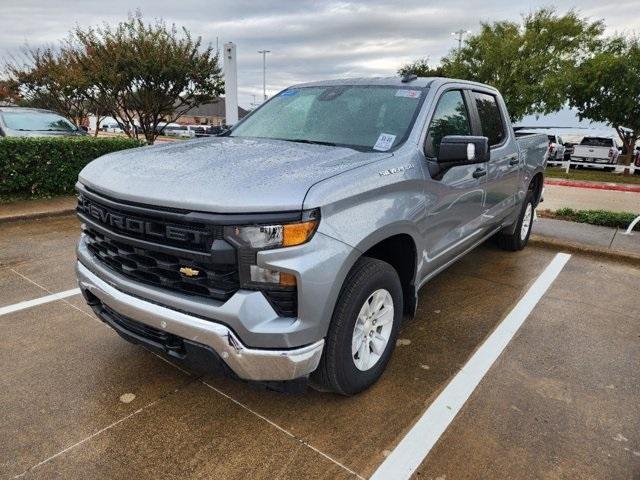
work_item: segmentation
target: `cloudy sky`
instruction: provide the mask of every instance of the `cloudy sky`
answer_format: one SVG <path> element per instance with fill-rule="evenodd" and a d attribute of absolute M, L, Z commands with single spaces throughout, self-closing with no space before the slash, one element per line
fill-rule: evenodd
<path fill-rule="evenodd" d="M 267 93 L 272 94 L 293 83 L 327 78 L 382 75 L 394 75 L 400 65 L 415 58 L 428 57 L 435 62 L 457 43 L 451 32 L 462 28 L 473 32 L 478 30 L 480 22 L 519 18 L 523 15 L 542 6 L 553 4 L 561 13 L 573 7 L 592 19 L 605 19 L 609 33 L 640 32 L 639 0 L 621 0 L 610 6 L 601 0 L 543 1 L 484 0 L 480 1 L 378 0 L 355 2 L 262 0 L 258 1 L 135 0 L 83 1 L 59 0 L 0 0 L 0 57 L 16 52 L 26 42 L 33 46 L 55 43 L 76 25 L 87 26 L 104 22 L 115 23 L 127 17 L 128 13 L 140 9 L 148 20 L 158 17 L 187 28 L 215 46 L 217 37 L 221 45 L 227 41 L 235 42 L 238 49 L 238 72 L 240 105 L 248 106 L 262 95 L 262 60 L 257 51 L 261 49 L 272 50 L 267 59 Z"/>

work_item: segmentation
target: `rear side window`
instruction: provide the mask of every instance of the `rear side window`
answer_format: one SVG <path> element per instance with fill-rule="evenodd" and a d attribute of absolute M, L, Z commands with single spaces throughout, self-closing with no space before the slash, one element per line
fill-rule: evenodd
<path fill-rule="evenodd" d="M 425 142 L 425 154 L 429 157 L 438 157 L 440 143 L 445 136 L 452 135 L 471 135 L 471 131 L 468 113 L 461 90 L 452 90 L 444 93 L 439 100 L 428 130 Z"/>
<path fill-rule="evenodd" d="M 609 138 L 593 137 L 586 137 L 581 141 L 581 145 L 599 147 L 613 147 L 613 139 Z"/>
<path fill-rule="evenodd" d="M 475 101 L 481 125 L 482 135 L 488 137 L 490 146 L 499 145 L 506 137 L 506 132 L 496 97 L 488 94 L 477 92 L 472 92 Z"/>

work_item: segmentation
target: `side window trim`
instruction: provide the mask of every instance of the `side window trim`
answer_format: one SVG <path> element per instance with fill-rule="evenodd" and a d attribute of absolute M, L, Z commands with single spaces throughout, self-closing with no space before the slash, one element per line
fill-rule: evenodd
<path fill-rule="evenodd" d="M 468 94 L 468 90 L 460 86 L 456 86 L 454 85 L 442 90 L 434 103 L 434 108 L 429 117 L 424 130 L 424 138 L 422 144 L 422 152 L 425 157 L 430 158 L 434 158 L 427 154 L 427 142 L 429 135 L 429 130 L 434 118 L 438 111 L 438 107 L 444 95 L 452 91 L 459 91 L 466 109 L 468 120 L 472 136 L 474 133 L 474 120 L 472 112 L 472 107 L 470 103 L 470 98 Z"/>
<path fill-rule="evenodd" d="M 478 136 L 482 136 L 482 129 L 478 111 L 476 103 L 473 94 L 472 90 L 468 89 L 464 89 L 463 93 L 469 114 L 471 126 L 472 135 Z"/>
<path fill-rule="evenodd" d="M 477 120 L 477 123 L 479 131 L 478 135 L 483 135 L 481 123 L 478 110 L 477 109 L 477 104 L 474 97 L 473 98 L 473 93 L 478 93 L 492 96 L 495 100 L 497 108 L 499 113 L 502 126 L 503 133 L 503 137 L 502 141 L 498 144 L 490 146 L 490 150 L 498 149 L 504 146 L 508 141 L 510 137 L 509 133 L 507 129 L 503 111 L 500 103 L 496 94 L 493 92 L 484 91 L 476 89 L 469 90 L 469 95 L 472 100 L 472 110 L 474 111 L 474 115 Z"/>

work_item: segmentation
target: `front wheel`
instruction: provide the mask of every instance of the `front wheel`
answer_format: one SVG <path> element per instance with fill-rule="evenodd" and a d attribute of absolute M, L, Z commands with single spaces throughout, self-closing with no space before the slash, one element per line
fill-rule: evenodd
<path fill-rule="evenodd" d="M 515 251 L 522 250 L 527 244 L 530 236 L 534 218 L 535 207 L 533 197 L 533 192 L 529 190 L 525 198 L 514 232 L 509 234 L 501 233 L 497 237 L 499 248 L 510 251 Z"/>
<path fill-rule="evenodd" d="M 383 261 L 362 256 L 356 263 L 347 276 L 338 300 L 327 335 L 323 354 L 318 369 L 311 375 L 311 385 L 319 390 L 351 395 L 361 392 L 377 381 L 384 371 L 394 349 L 402 316 L 403 307 L 402 286 L 397 272 L 392 266 Z"/>

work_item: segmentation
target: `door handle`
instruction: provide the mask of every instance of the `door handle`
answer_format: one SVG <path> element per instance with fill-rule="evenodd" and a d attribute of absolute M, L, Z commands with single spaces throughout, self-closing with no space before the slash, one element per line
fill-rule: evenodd
<path fill-rule="evenodd" d="M 472 173 L 473 178 L 479 178 L 487 174 L 487 170 L 482 168 L 478 168 Z"/>
<path fill-rule="evenodd" d="M 519 157 L 515 156 L 517 157 L 512 157 L 509 161 L 509 165 L 512 166 L 519 164 Z"/>

